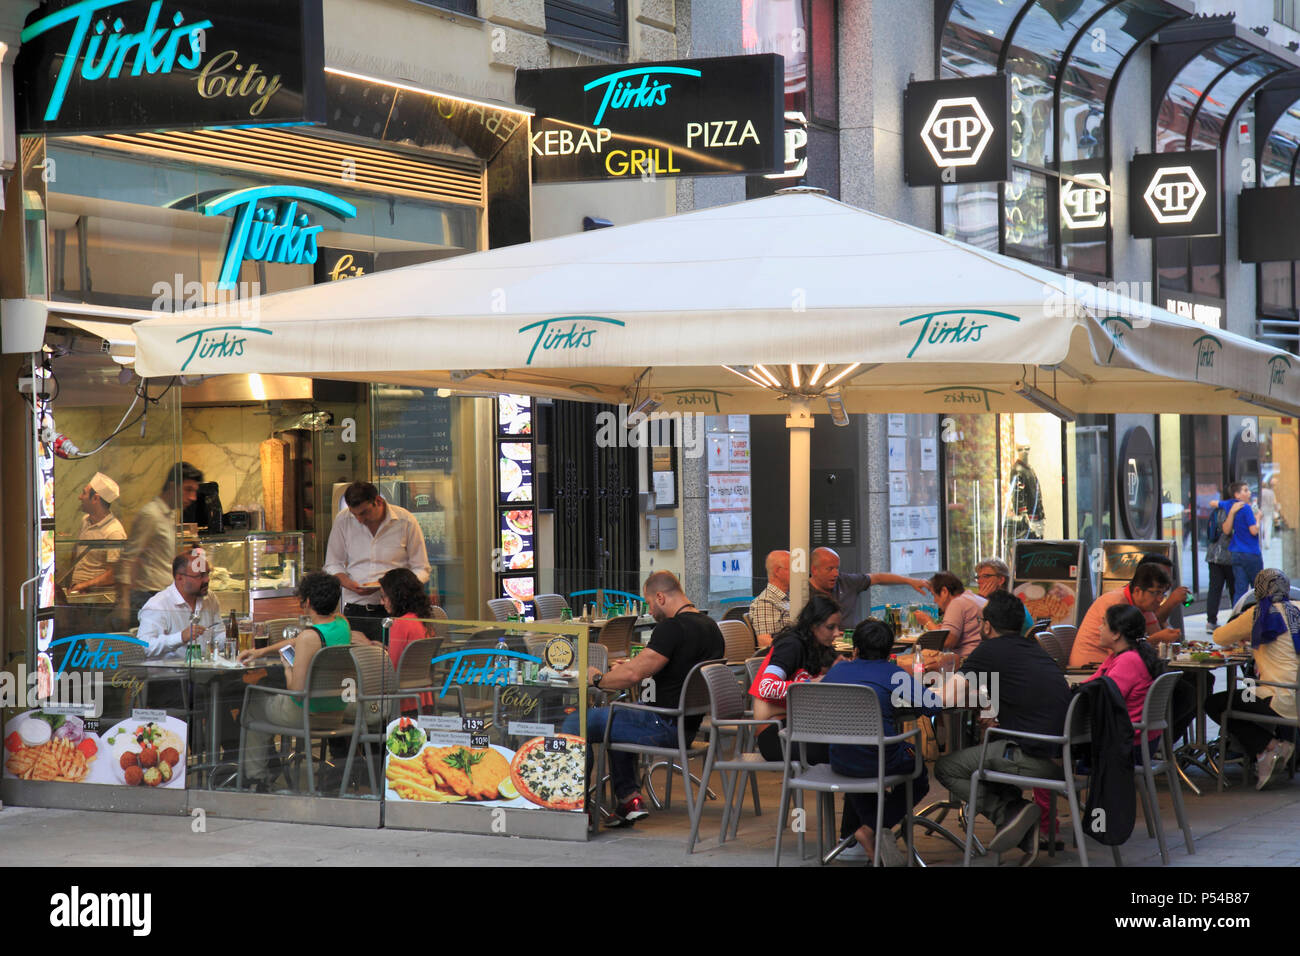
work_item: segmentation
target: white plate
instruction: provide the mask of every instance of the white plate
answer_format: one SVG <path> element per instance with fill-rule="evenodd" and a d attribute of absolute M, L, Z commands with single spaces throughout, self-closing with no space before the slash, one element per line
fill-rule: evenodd
<path fill-rule="evenodd" d="M 100 735 L 102 755 L 107 762 L 111 778 L 110 782 L 125 785 L 124 771 L 120 763 L 121 755 L 128 749 L 138 753 L 139 747 L 134 741 L 133 731 L 145 721 L 126 719 L 119 722 Z M 171 780 L 159 785 L 158 789 L 184 789 L 188 732 L 187 723 L 168 714 L 161 723 L 162 728 L 176 735 L 181 742 L 180 755 Z M 110 738 L 115 738 L 116 743 L 110 743 Z"/>
<path fill-rule="evenodd" d="M 532 808 L 541 809 L 522 796 L 511 800 L 499 798 L 494 800 L 473 800 L 467 799 L 455 801 L 453 805 L 526 809 Z M 385 779 L 386 795 L 388 799 L 412 803 L 421 803 L 425 801 L 408 800 L 395 792 L 386 777 L 387 759 L 393 759 L 390 754 L 385 760 Z M 494 750 L 504 758 L 508 764 L 512 763 L 515 752 L 500 745 L 488 744 Z M 427 747 L 438 745 L 427 744 L 414 759 L 418 759 Z M 433 805 L 443 805 L 432 801 L 426 801 Z M 511 780 L 508 773 L 505 780 Z"/>
<path fill-rule="evenodd" d="M 525 443 L 502 443 L 500 447 L 502 455 L 509 459 L 520 461 L 531 461 L 532 457 L 532 448 L 531 444 Z"/>
<path fill-rule="evenodd" d="M 501 492 L 512 492 L 520 487 L 523 477 L 521 468 L 517 462 L 508 458 L 501 458 L 500 463 Z"/>

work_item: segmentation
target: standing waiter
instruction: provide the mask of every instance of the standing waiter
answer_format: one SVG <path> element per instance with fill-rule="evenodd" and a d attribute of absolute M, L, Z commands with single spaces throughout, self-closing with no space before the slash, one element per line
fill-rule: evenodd
<path fill-rule="evenodd" d="M 343 612 L 352 627 L 376 642 L 382 640 L 382 620 L 386 615 L 377 583 L 384 573 L 395 568 L 409 568 L 422 583 L 427 583 L 430 573 L 423 531 L 410 512 L 385 501 L 374 485 L 368 482 L 354 482 L 345 489 L 343 498 L 347 508 L 336 517 L 329 539 L 324 570 L 336 577 L 343 589 Z"/>

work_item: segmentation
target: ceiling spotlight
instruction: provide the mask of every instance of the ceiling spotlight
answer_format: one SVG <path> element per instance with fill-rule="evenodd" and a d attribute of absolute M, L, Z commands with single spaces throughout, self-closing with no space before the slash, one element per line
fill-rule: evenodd
<path fill-rule="evenodd" d="M 129 385 L 135 375 L 133 367 L 128 365 L 123 365 L 120 370 L 117 377 L 118 384 L 124 386 Z"/>

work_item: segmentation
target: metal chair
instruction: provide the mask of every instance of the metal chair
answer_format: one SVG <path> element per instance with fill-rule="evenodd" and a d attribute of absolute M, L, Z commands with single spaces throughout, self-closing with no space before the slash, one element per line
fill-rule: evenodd
<path fill-rule="evenodd" d="M 1037 788 L 1065 795 L 1069 807 L 1076 847 L 1079 853 L 1081 866 L 1089 866 L 1078 797 L 1084 783 L 1074 773 L 1074 747 L 1091 741 L 1091 723 L 1084 696 L 1075 694 L 1066 712 L 1062 735 L 1046 735 L 991 727 L 986 730 L 981 746 L 979 765 L 971 778 L 971 792 L 966 811 L 966 840 L 963 866 L 969 866 L 975 837 L 979 786 L 981 782 L 1009 784 L 1023 789 Z M 1026 740 L 1063 748 L 1063 775 L 1060 779 L 1028 776 L 985 769 L 988 745 L 995 736 L 1019 741 Z M 1121 863 L 1119 847 L 1112 848 L 1116 865 Z M 1048 819 L 1055 820 L 1055 795 Z M 1048 838 L 1055 843 L 1054 827 Z"/>
<path fill-rule="evenodd" d="M 1077 627 L 1073 625 L 1054 625 L 1050 629 L 1060 645 L 1066 662 L 1063 667 L 1067 666 L 1077 634 Z"/>
<path fill-rule="evenodd" d="M 1296 741 L 1300 744 L 1300 714 L 1295 718 L 1290 718 L 1233 710 L 1232 706 L 1236 697 L 1235 689 L 1236 683 L 1235 678 L 1229 683 L 1227 702 L 1221 717 L 1221 731 L 1219 739 L 1218 790 L 1223 791 L 1226 785 L 1225 774 L 1227 759 L 1227 741 L 1232 732 L 1226 728 L 1230 720 L 1272 726 L 1282 726 L 1294 728 L 1296 732 Z M 1294 683 L 1272 682 L 1255 679 L 1254 686 L 1290 690 L 1300 699 L 1300 674 Z M 1242 760 L 1244 777 L 1249 781 L 1255 761 L 1247 754 Z M 1296 765 L 1296 757 L 1293 751 L 1288 766 L 1289 775 L 1294 776 Z"/>
<path fill-rule="evenodd" d="M 269 619 L 263 622 L 258 622 L 266 625 L 268 644 L 273 644 L 283 639 L 285 628 L 292 626 L 298 626 L 299 618 L 278 618 L 274 619 Z"/>
<path fill-rule="evenodd" d="M 518 609 L 513 599 L 507 598 L 498 598 L 494 599 L 490 599 L 486 602 L 488 611 L 496 621 L 505 622 L 509 619 L 509 615 L 518 613 Z"/>
<path fill-rule="evenodd" d="M 719 624 L 724 640 L 726 664 L 738 666 L 754 654 L 757 645 L 751 630 L 742 620 L 724 618 Z"/>
<path fill-rule="evenodd" d="M 395 671 L 386 650 L 378 644 L 350 646 L 358 676 L 356 703 L 358 715 L 358 731 L 344 766 L 340 794 L 344 795 L 350 781 L 356 744 L 362 744 L 372 794 L 379 796 L 371 743 L 385 743 L 387 725 L 397 716 L 399 709 L 398 683 Z"/>
<path fill-rule="evenodd" d="M 637 619 L 633 614 L 610 619 L 599 632 L 598 641 L 607 649 L 610 656 L 616 658 L 629 657 L 631 653 L 631 645 Z"/>
<path fill-rule="evenodd" d="M 559 620 L 563 610 L 570 608 L 567 599 L 559 594 L 550 593 L 536 595 L 534 599 L 535 619 L 539 621 L 554 620 Z"/>
<path fill-rule="evenodd" d="M 396 667 L 396 689 L 400 700 L 412 698 L 416 700 L 416 713 L 423 713 L 424 704 L 421 694 L 441 692 L 441 685 L 435 684 L 432 674 L 433 669 L 432 660 L 437 657 L 444 642 L 443 637 L 432 637 L 413 641 L 405 647 Z"/>
<path fill-rule="evenodd" d="M 1040 646 L 1053 660 L 1063 670 L 1068 667 L 1069 651 L 1063 647 L 1060 638 L 1051 630 L 1039 633 L 1037 639 Z"/>
<path fill-rule="evenodd" d="M 875 866 L 881 865 L 881 838 L 893 839 L 883 834 L 884 791 L 900 784 L 905 786 L 908 815 L 903 819 L 909 867 L 915 855 L 912 821 L 912 785 L 923 769 L 919 729 L 884 737 L 884 723 L 876 691 L 870 687 L 852 684 L 793 683 L 787 693 L 787 721 L 781 802 L 774 861 L 779 866 L 783 835 L 793 791 L 815 791 L 820 797 L 818 843 L 820 856 L 824 861 L 824 841 L 829 822 L 834 823 L 834 793 L 874 793 L 878 795 L 875 828 Z M 850 745 L 875 747 L 882 776 L 861 778 L 837 774 L 828 763 L 809 766 L 806 751 L 808 743 Z M 886 746 L 914 740 L 914 765 L 910 774 L 885 774 Z M 799 748 L 798 772 L 793 757 L 796 744 Z M 802 858 L 802 832 L 799 847 Z"/>
<path fill-rule="evenodd" d="M 734 793 L 742 806 L 746 781 L 754 781 L 755 816 L 760 815 L 755 772 L 780 772 L 784 771 L 784 761 L 765 761 L 761 754 L 752 751 L 756 727 L 772 725 L 780 727 L 780 719 L 753 720 L 745 717 L 745 695 L 738 685 L 730 668 L 722 665 L 710 665 L 701 669 L 710 697 L 708 737 L 697 805 L 693 817 L 687 852 L 692 853 L 697 839 L 707 787 L 712 771 L 717 770 L 723 774 L 723 815 L 718 843 L 725 842 L 729 825 L 732 821 L 732 799 Z M 722 748 L 724 735 L 734 737 L 735 744 L 730 759 L 718 759 Z M 738 826 L 739 808 L 737 806 L 735 826 Z"/>
<path fill-rule="evenodd" d="M 916 639 L 915 647 L 921 650 L 933 650 L 942 651 L 950 633 L 950 628 L 938 628 L 925 631 Z"/>
<path fill-rule="evenodd" d="M 1138 794 L 1142 799 L 1144 816 L 1149 834 L 1156 836 L 1163 865 L 1169 865 L 1169 856 L 1161 821 L 1155 786 L 1155 775 L 1162 772 L 1166 775 L 1177 822 L 1182 830 L 1189 855 L 1195 855 L 1194 842 L 1186 817 L 1181 788 L 1168 730 L 1172 722 L 1173 694 L 1181 678 L 1180 672 L 1170 671 L 1157 678 L 1149 688 L 1144 701 L 1141 720 L 1134 727 L 1143 743 Z M 1146 744 L 1148 732 L 1162 731 L 1160 743 L 1163 756 L 1154 762 Z"/>
<path fill-rule="evenodd" d="M 737 605 L 728 609 L 724 614 L 722 618 L 723 621 L 743 621 L 748 611 L 748 606 L 742 605 Z"/>
<path fill-rule="evenodd" d="M 604 734 L 604 744 L 599 751 L 596 780 L 604 782 L 607 753 L 611 751 L 630 753 L 642 756 L 665 758 L 668 764 L 665 806 L 670 804 L 673 770 L 680 770 L 683 776 L 688 810 L 693 826 L 695 822 L 695 803 L 692 795 L 689 762 L 691 758 L 703 756 L 704 750 L 692 748 L 686 734 L 686 722 L 689 717 L 702 717 L 708 713 L 710 702 L 708 687 L 702 676 L 702 668 L 709 664 L 722 664 L 720 660 L 698 662 L 686 675 L 676 707 L 653 706 L 620 700 L 610 703 Z M 678 738 L 677 745 L 672 747 L 629 743 L 611 742 L 609 738 L 613 720 L 620 710 L 640 711 L 671 719 L 676 725 Z M 599 798 L 596 807 L 600 813 Z"/>
<path fill-rule="evenodd" d="M 240 717 L 240 755 L 247 751 L 247 731 L 252 730 L 273 735 L 297 737 L 305 741 L 337 739 L 346 736 L 350 737 L 348 761 L 353 759 L 363 722 L 360 707 L 352 725 L 344 725 L 344 710 L 311 712 L 309 702 L 316 699 L 341 697 L 344 691 L 344 681 L 351 678 L 360 687 L 360 679 L 351 646 L 334 646 L 320 649 L 313 655 L 309 664 L 305 689 L 297 691 L 257 684 L 247 685 Z M 283 724 L 253 718 L 251 708 L 254 695 L 276 695 L 290 697 L 301 705 L 302 723 Z M 309 791 L 316 792 L 311 746 L 306 749 L 307 785 Z M 236 776 L 236 788 L 243 789 L 243 762 L 241 758 Z M 345 777 L 340 795 L 347 784 Z"/>

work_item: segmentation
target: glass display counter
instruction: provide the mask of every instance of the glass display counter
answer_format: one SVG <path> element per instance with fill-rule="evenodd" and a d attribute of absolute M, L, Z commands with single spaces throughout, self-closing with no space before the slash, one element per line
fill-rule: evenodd
<path fill-rule="evenodd" d="M 223 614 L 227 616 L 232 610 L 257 620 L 298 616 L 297 601 L 293 598 L 299 575 L 303 573 L 304 537 L 302 532 L 257 531 L 232 535 L 200 536 L 199 541 L 207 554 L 211 568 L 210 593 L 217 597 Z"/>

